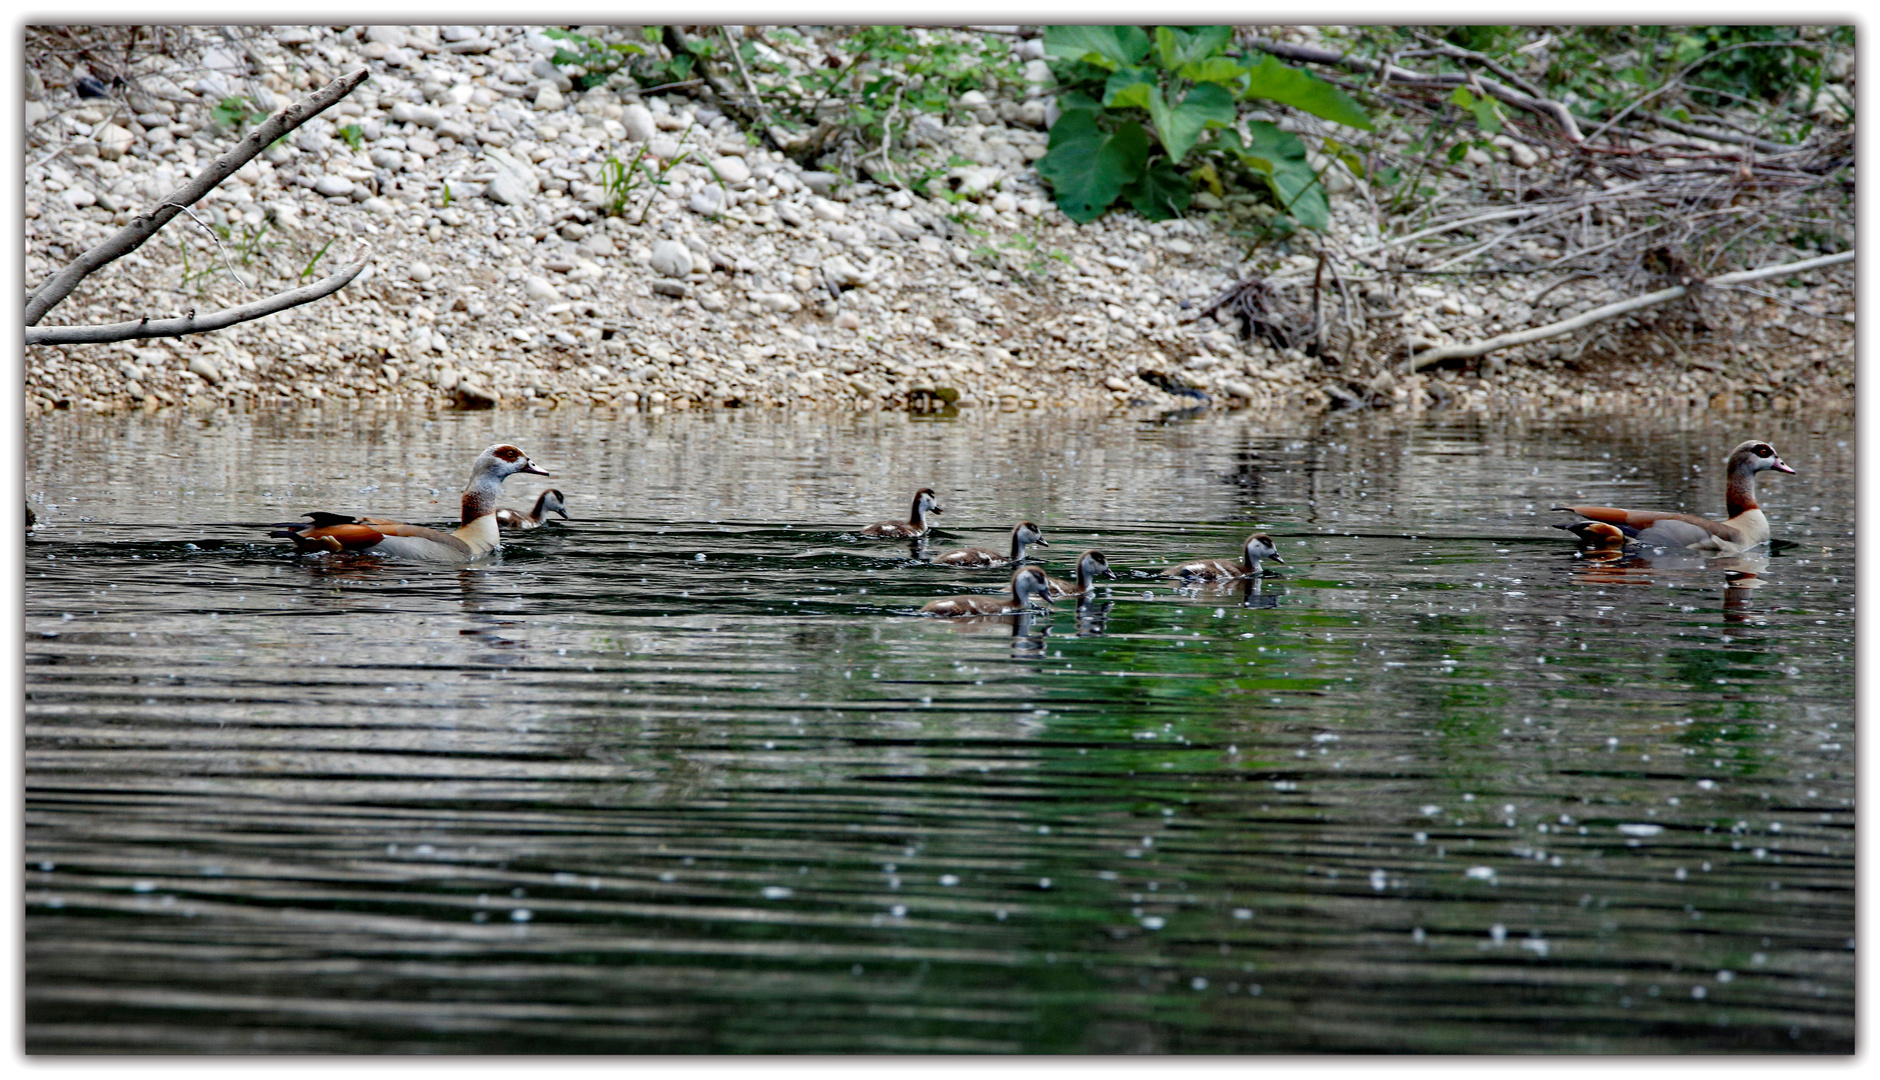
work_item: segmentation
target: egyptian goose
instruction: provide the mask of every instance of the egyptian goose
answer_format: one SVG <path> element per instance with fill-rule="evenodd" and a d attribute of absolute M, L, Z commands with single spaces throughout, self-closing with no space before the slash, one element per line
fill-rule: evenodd
<path fill-rule="evenodd" d="M 1029 545 L 1050 546 L 1035 523 L 1023 520 L 1013 530 L 1009 558 L 992 551 L 981 548 L 968 548 L 950 551 L 935 557 L 930 561 L 942 565 L 964 567 L 993 567 L 1017 564 L 1023 560 L 1025 548 Z"/>
<path fill-rule="evenodd" d="M 1162 576 L 1180 579 L 1186 582 L 1201 581 L 1228 581 L 1260 574 L 1262 559 L 1285 563 L 1270 535 L 1255 532 L 1245 542 L 1242 561 L 1238 563 L 1220 559 L 1196 560 L 1164 570 Z"/>
<path fill-rule="evenodd" d="M 1044 572 L 1035 566 L 1023 566 L 1015 570 L 1011 581 L 1010 594 L 957 596 L 931 602 L 921 608 L 920 614 L 944 617 L 1005 615 L 1025 611 L 1035 600 L 1047 607 L 1049 603 L 1049 590 Z"/>
<path fill-rule="evenodd" d="M 532 510 L 526 513 L 508 508 L 496 510 L 495 517 L 499 528 L 505 530 L 531 530 L 543 526 L 549 513 L 559 514 L 563 519 L 568 519 L 562 493 L 555 489 L 547 489 L 540 494 Z"/>
<path fill-rule="evenodd" d="M 1738 445 L 1728 457 L 1726 494 L 1729 517 L 1721 523 L 1696 515 L 1664 511 L 1648 511 L 1596 506 L 1556 506 L 1551 509 L 1570 511 L 1589 521 L 1609 524 L 1631 533 L 1639 545 L 1669 549 L 1683 549 L 1734 554 L 1767 542 L 1771 533 L 1767 520 L 1755 499 L 1755 474 L 1768 469 L 1792 474 L 1796 471 L 1781 460 L 1768 442 L 1750 439 Z"/>
<path fill-rule="evenodd" d="M 312 523 L 287 523 L 276 527 L 271 536 L 290 538 L 299 552 L 369 552 L 434 562 L 465 563 L 490 554 L 500 549 L 500 533 L 493 508 L 504 479 L 519 472 L 549 476 L 514 445 L 496 444 L 479 454 L 462 497 L 462 526 L 453 533 L 385 519 L 314 512 L 307 514 Z"/>
<path fill-rule="evenodd" d="M 1100 551 L 1090 550 L 1081 555 L 1077 564 L 1075 584 L 1048 576 L 1046 580 L 1052 598 L 1077 597 L 1087 597 L 1092 593 L 1094 580 L 1098 575 L 1106 575 L 1114 579 L 1116 575 L 1110 567 L 1105 556 Z"/>
<path fill-rule="evenodd" d="M 937 497 L 931 488 L 923 488 L 916 492 L 913 502 L 909 522 L 882 522 L 868 526 L 861 531 L 861 535 L 868 537 L 891 538 L 923 538 L 928 532 L 929 524 L 926 518 L 927 513 L 939 514 L 943 512 L 937 504 Z"/>

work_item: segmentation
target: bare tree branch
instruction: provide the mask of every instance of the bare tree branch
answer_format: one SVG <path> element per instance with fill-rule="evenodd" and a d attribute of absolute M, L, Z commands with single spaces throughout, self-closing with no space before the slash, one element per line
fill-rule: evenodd
<path fill-rule="evenodd" d="M 1569 141 L 1577 144 L 1586 141 L 1569 110 L 1563 104 L 1543 98 L 1533 97 L 1491 79 L 1479 78 L 1472 73 L 1429 75 L 1322 47 L 1284 43 L 1257 38 L 1252 43 L 1261 50 L 1282 58 L 1345 68 L 1356 71 L 1381 75 L 1382 81 L 1425 86 L 1466 86 L 1473 80 L 1490 95 L 1504 102 L 1551 118 Z"/>
<path fill-rule="evenodd" d="M 84 278 L 109 263 L 137 249 L 181 211 L 196 202 L 275 141 L 342 99 L 368 77 L 369 69 L 362 68 L 336 79 L 301 101 L 289 105 L 252 130 L 240 143 L 217 159 L 203 173 L 164 199 L 158 206 L 58 271 L 27 299 L 23 322 L 32 327 L 53 307 L 65 299 Z"/>
<path fill-rule="evenodd" d="M 1699 283 L 1690 286 L 1680 285 L 1592 309 L 1576 316 L 1540 327 L 1502 335 L 1473 344 L 1444 346 L 1430 349 L 1418 354 L 1412 361 L 1411 370 L 1416 371 L 1446 360 L 1478 357 L 1497 350 L 1564 335 L 1589 325 L 1684 296 Z M 1849 251 L 1798 262 L 1720 275 L 1700 284 L 1720 287 L 1793 274 L 1855 260 L 1856 252 Z"/>
<path fill-rule="evenodd" d="M 192 312 L 180 318 L 161 320 L 144 319 L 116 324 L 62 327 L 26 328 L 25 345 L 101 344 L 126 340 L 181 336 L 218 330 L 322 299 L 350 283 L 367 266 L 367 259 L 362 258 L 338 272 L 311 285 L 236 307 L 201 315 Z"/>

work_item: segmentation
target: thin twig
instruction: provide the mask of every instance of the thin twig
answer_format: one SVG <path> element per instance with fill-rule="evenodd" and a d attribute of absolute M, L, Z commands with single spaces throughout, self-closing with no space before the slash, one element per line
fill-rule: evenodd
<path fill-rule="evenodd" d="M 65 299 L 82 280 L 103 266 L 136 250 L 177 214 L 200 199 L 271 144 L 346 96 L 370 75 L 368 69 L 362 68 L 332 81 L 316 93 L 281 110 L 253 130 L 237 146 L 214 161 L 209 168 L 162 201 L 155 210 L 141 216 L 108 239 L 79 256 L 47 280 L 30 297 L 25 305 L 24 326 L 33 326 L 53 307 Z"/>
<path fill-rule="evenodd" d="M 259 318 L 324 298 L 348 284 L 366 267 L 368 259 L 363 258 L 315 284 L 202 316 L 192 312 L 180 318 L 161 320 L 144 319 L 116 324 L 57 327 L 30 327 L 25 330 L 25 345 L 53 345 L 96 344 L 139 339 L 181 336 L 212 331 Z"/>
<path fill-rule="evenodd" d="M 1665 83 L 1639 97 L 1589 135 L 1587 141 L 1591 141 L 1648 101 L 1680 85 L 1685 76 L 1698 67 L 1715 58 L 1738 49 L 1764 47 L 1813 48 L 1813 44 L 1806 42 L 1786 42 L 1752 41 L 1736 43 L 1706 54 L 1687 65 Z"/>

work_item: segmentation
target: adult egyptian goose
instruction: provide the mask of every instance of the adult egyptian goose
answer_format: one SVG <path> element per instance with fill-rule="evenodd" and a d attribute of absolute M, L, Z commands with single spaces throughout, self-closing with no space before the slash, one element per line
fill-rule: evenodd
<path fill-rule="evenodd" d="M 931 561 L 941 565 L 964 567 L 992 567 L 1018 564 L 1023 560 L 1025 548 L 1030 545 L 1050 546 L 1035 523 L 1024 521 L 1017 524 L 1013 530 L 1009 558 L 996 552 L 981 548 L 968 548 L 950 551 L 934 557 Z"/>
<path fill-rule="evenodd" d="M 1771 534 L 1768 523 L 1755 498 L 1755 474 L 1768 469 L 1792 474 L 1796 471 L 1781 460 L 1768 442 L 1750 439 L 1738 445 L 1728 457 L 1726 496 L 1729 518 L 1719 522 L 1696 515 L 1664 511 L 1648 511 L 1596 506 L 1556 506 L 1552 509 L 1570 511 L 1587 520 L 1612 525 L 1629 532 L 1640 546 L 1735 554 L 1766 542 Z"/>
<path fill-rule="evenodd" d="M 1092 594 L 1094 579 L 1099 575 L 1106 575 L 1114 579 L 1116 575 L 1110 567 L 1105 556 L 1100 551 L 1090 550 L 1081 555 L 1077 564 L 1075 584 L 1048 576 L 1046 580 L 1052 598 L 1077 597 L 1086 597 Z"/>
<path fill-rule="evenodd" d="M 1010 594 L 958 596 L 930 602 L 921 608 L 920 614 L 943 617 L 1006 615 L 1024 611 L 1035 601 L 1048 608 L 1049 590 L 1044 572 L 1035 566 L 1023 566 L 1015 570 L 1011 581 Z"/>
<path fill-rule="evenodd" d="M 495 516 L 499 529 L 520 531 L 536 529 L 547 523 L 546 518 L 549 513 L 559 514 L 563 519 L 568 519 L 562 493 L 555 489 L 547 489 L 540 494 L 532 510 L 526 513 L 508 508 L 496 510 Z"/>
<path fill-rule="evenodd" d="M 1260 574 L 1262 559 L 1284 563 L 1272 538 L 1265 533 L 1254 533 L 1245 542 L 1242 562 L 1217 559 L 1198 560 L 1172 567 L 1162 572 L 1162 576 L 1179 579 L 1185 582 L 1210 581 L 1228 581 Z"/>
<path fill-rule="evenodd" d="M 276 527 L 271 536 L 290 538 L 299 552 L 366 552 L 434 562 L 465 563 L 488 555 L 500 549 L 500 532 L 494 511 L 503 479 L 520 472 L 549 476 L 514 445 L 496 444 L 479 454 L 462 497 L 462 525 L 453 533 L 386 519 L 315 512 L 307 514 L 312 523 L 287 523 Z"/>
<path fill-rule="evenodd" d="M 937 497 L 931 488 L 923 488 L 916 492 L 908 522 L 882 522 L 870 525 L 861 531 L 861 535 L 868 537 L 887 538 L 918 538 L 927 535 L 929 525 L 926 516 L 929 512 L 940 515 L 943 511 L 937 504 Z"/>

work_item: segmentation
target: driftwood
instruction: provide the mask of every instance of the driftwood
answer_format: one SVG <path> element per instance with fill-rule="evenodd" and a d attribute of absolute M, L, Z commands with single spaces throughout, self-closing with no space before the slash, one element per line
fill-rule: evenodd
<path fill-rule="evenodd" d="M 338 78 L 303 100 L 290 104 L 251 131 L 240 143 L 217 159 L 205 171 L 105 241 L 88 250 L 55 273 L 26 298 L 24 325 L 33 328 L 51 308 L 64 300 L 88 275 L 139 248 L 167 223 L 203 197 L 274 142 L 342 99 L 368 77 L 369 70 L 362 68 Z M 310 287 L 219 313 L 219 315 L 255 310 L 250 319 L 325 296 L 351 280 L 351 275 L 323 293 L 276 306 L 267 306 L 286 297 L 302 296 L 344 275 L 344 271 Z M 151 326 L 189 322 L 189 327 L 174 333 L 195 333 L 243 321 L 236 318 L 212 327 L 204 319 L 151 321 L 120 325 Z M 98 332 L 114 327 L 72 327 L 71 331 Z M 139 332 L 125 337 L 175 336 Z M 78 340 L 124 340 L 121 336 Z"/>
<path fill-rule="evenodd" d="M 1502 349 L 1560 336 L 1630 312 L 1679 298 L 1696 289 L 1708 286 L 1721 287 L 1792 274 L 1853 261 L 1857 253 L 1848 251 L 1798 262 L 1725 274 L 1612 303 L 1548 325 L 1502 335 L 1472 344 L 1435 347 L 1416 354 L 1411 363 L 1411 370 L 1416 371 L 1447 360 L 1478 357 Z"/>
<path fill-rule="evenodd" d="M 363 258 L 332 275 L 305 287 L 271 296 L 254 302 L 201 315 L 192 312 L 180 318 L 160 320 L 144 319 L 114 324 L 61 327 L 28 327 L 24 332 L 26 345 L 100 344 L 128 340 L 178 336 L 219 330 L 229 326 L 263 317 L 324 298 L 350 283 L 368 264 Z"/>

